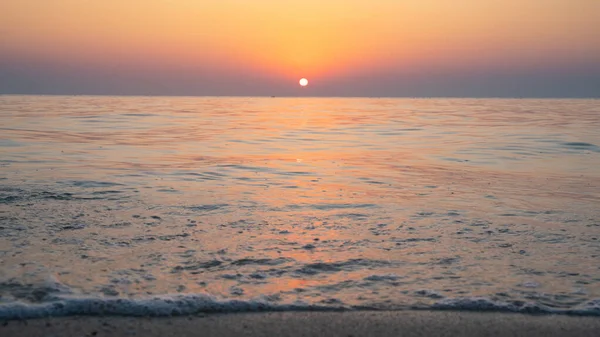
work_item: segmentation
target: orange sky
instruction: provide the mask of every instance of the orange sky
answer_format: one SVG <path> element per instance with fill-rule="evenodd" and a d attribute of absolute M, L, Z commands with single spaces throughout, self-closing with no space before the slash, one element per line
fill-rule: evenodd
<path fill-rule="evenodd" d="M 70 65 L 110 69 L 116 66 L 147 71 L 151 69 L 221 72 L 226 75 L 241 74 L 295 80 L 301 77 L 315 79 L 341 78 L 353 74 L 426 71 L 432 69 L 473 69 L 490 67 L 520 69 L 533 67 L 574 65 L 597 66 L 600 62 L 600 1 L 594 0 L 320 0 L 11 0 L 1 0 L 0 5 L 0 57 L 11 60 L 31 60 L 49 67 Z"/>

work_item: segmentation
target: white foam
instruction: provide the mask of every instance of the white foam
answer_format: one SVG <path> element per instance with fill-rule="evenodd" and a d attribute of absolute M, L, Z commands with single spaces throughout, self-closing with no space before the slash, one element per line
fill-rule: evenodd
<path fill-rule="evenodd" d="M 205 294 L 177 294 L 135 299 L 125 298 L 81 297 L 54 297 L 52 301 L 38 303 L 12 302 L 0 302 L 0 319 L 25 319 L 64 316 L 86 315 L 99 316 L 103 315 L 124 316 L 167 316 L 190 315 L 201 313 L 218 313 L 272 311 L 322 311 L 359 310 L 381 310 L 385 308 L 360 305 L 356 307 L 344 306 L 337 303 L 326 305 L 313 304 L 299 301 L 289 304 L 274 303 L 279 299 L 262 296 L 257 299 L 245 300 L 219 299 L 213 296 Z M 397 309 L 477 311 L 510 312 L 536 314 L 560 314 L 586 316 L 600 316 L 600 299 L 591 300 L 580 306 L 571 308 L 553 308 L 539 304 L 524 302 L 502 302 L 480 297 L 470 298 L 450 298 L 441 300 L 430 306 L 418 306 L 394 307 Z"/>
<path fill-rule="evenodd" d="M 511 302 L 495 301 L 488 298 L 480 297 L 466 297 L 462 298 L 449 298 L 441 300 L 432 305 L 431 309 L 444 310 L 487 311 L 525 313 L 538 314 L 561 314 L 587 316 L 600 316 L 600 299 L 591 300 L 579 306 L 568 308 L 555 308 L 540 304 L 529 302 L 517 301 Z"/>
<path fill-rule="evenodd" d="M 63 316 L 82 315 L 107 315 L 130 316 L 165 316 L 188 315 L 199 313 L 273 311 L 330 310 L 341 310 L 346 308 L 308 304 L 300 302 L 291 304 L 279 304 L 271 303 L 265 298 L 254 300 L 221 300 L 206 294 L 178 294 L 176 295 L 165 295 L 148 298 L 132 299 L 126 298 L 62 297 L 55 297 L 53 301 L 38 303 L 12 302 L 0 304 L 0 319 L 22 319 Z"/>

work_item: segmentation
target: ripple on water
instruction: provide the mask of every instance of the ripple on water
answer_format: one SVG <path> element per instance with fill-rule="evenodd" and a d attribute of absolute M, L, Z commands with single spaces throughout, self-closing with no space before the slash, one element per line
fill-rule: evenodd
<path fill-rule="evenodd" d="M 350 209 L 373 208 L 379 207 L 375 204 L 362 204 L 342 203 L 336 204 L 332 203 L 330 204 L 325 203 L 321 204 L 293 204 L 287 205 L 288 208 L 293 209 L 299 209 L 306 208 L 319 210 L 323 210 L 327 211 L 327 210 Z"/>
<path fill-rule="evenodd" d="M 562 145 L 562 146 L 570 149 L 581 150 L 585 150 L 595 152 L 600 152 L 600 147 L 596 145 L 590 143 L 582 142 L 565 142 L 560 144 Z"/>
<path fill-rule="evenodd" d="M 264 100 L 257 98 L 108 98 L 2 97 L 20 110 L 0 104 L 2 131 L 0 169 L 0 264 L 0 278 L 0 317 L 29 317 L 68 314 L 166 315 L 210 311 L 315 309 L 422 307 L 437 309 L 575 313 L 599 312 L 598 234 L 598 118 L 596 101 L 458 100 L 348 100 L 340 99 Z M 38 264 L 47 267 L 71 288 L 60 290 L 33 280 Z M 28 130 L 7 129 L 16 123 Z M 174 296 L 166 294 L 186 291 L 188 295 Z M 223 295 L 218 299 L 202 292 Z M 292 306 L 296 299 L 307 303 Z"/>
<path fill-rule="evenodd" d="M 334 262 L 320 262 L 305 264 L 296 269 L 296 273 L 311 275 L 316 275 L 322 273 L 333 273 L 343 271 L 352 271 L 365 268 L 371 268 L 392 266 L 398 263 L 390 261 L 379 260 L 363 259 L 351 259 L 349 260 Z"/>
<path fill-rule="evenodd" d="M 74 180 L 70 181 L 63 181 L 64 184 L 83 188 L 99 188 L 108 187 L 123 186 L 125 185 L 119 183 L 107 181 L 102 181 L 82 180 Z"/>
<path fill-rule="evenodd" d="M 229 206 L 231 205 L 227 204 L 207 204 L 207 205 L 187 206 L 185 208 L 192 211 L 199 212 L 208 212 L 213 211 L 220 210 Z"/>

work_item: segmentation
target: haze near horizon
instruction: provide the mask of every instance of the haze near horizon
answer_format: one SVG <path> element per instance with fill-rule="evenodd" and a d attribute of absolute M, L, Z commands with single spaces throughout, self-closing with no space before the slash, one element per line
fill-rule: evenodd
<path fill-rule="evenodd" d="M 539 97 L 600 97 L 600 2 L 592 0 L 492 0 L 488 1 L 462 0 L 451 1 L 431 0 L 332 0 L 325 2 L 314 0 L 201 1 L 189 0 L 52 0 L 4 0 L 0 5 L 0 94 L 193 95 L 359 96 Z M 297 81 L 307 78 L 310 85 L 302 88 Z"/>

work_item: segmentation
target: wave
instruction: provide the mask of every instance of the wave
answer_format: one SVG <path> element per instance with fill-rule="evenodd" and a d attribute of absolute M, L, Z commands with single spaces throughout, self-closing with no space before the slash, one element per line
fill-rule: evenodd
<path fill-rule="evenodd" d="M 301 302 L 290 304 L 282 304 L 272 303 L 265 299 L 244 300 L 218 299 L 211 295 L 205 294 L 179 294 L 177 295 L 165 295 L 136 299 L 125 298 L 75 297 L 64 297 L 41 303 L 28 303 L 19 301 L 0 304 L 0 319 L 24 319 L 50 317 L 83 315 L 92 316 L 170 316 L 190 315 L 200 313 L 254 312 L 263 311 L 305 311 L 310 310 L 325 311 L 345 310 L 349 308 L 307 304 Z"/>
<path fill-rule="evenodd" d="M 569 308 L 555 308 L 540 304 L 531 302 L 519 301 L 506 302 L 500 301 L 496 301 L 483 297 L 465 297 L 461 298 L 449 298 L 441 300 L 432 305 L 430 309 L 437 310 L 483 311 L 506 312 L 537 314 L 558 314 L 584 316 L 600 316 L 600 299 L 589 300 L 585 304 Z"/>
<path fill-rule="evenodd" d="M 581 306 L 570 308 L 552 308 L 544 305 L 528 302 L 517 301 L 511 302 L 502 302 L 480 297 L 467 297 L 441 300 L 430 306 L 413 306 L 386 308 L 379 306 L 345 306 L 339 301 L 333 301 L 327 305 L 298 302 L 287 304 L 275 303 L 264 297 L 248 300 L 219 299 L 211 295 L 205 294 L 177 294 L 135 299 L 127 298 L 77 297 L 55 297 L 49 301 L 38 303 L 29 303 L 18 301 L 0 304 L 0 319 L 26 319 L 65 316 L 123 316 L 146 317 L 191 315 L 201 313 L 265 312 L 270 311 L 342 311 L 365 310 L 445 310 L 468 311 L 505 312 L 532 314 L 555 314 L 585 316 L 600 316 L 600 299 L 591 300 Z"/>

